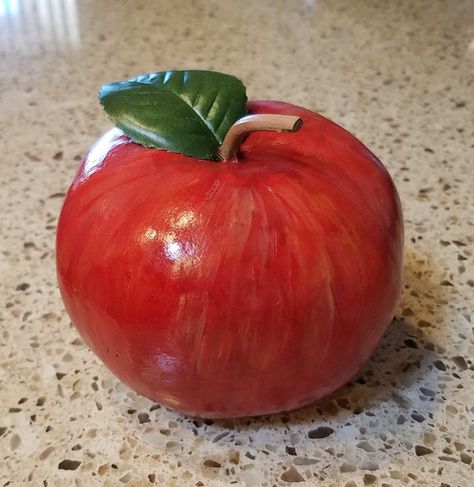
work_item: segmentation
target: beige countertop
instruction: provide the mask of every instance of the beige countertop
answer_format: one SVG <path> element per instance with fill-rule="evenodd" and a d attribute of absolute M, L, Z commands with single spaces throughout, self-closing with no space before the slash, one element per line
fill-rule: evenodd
<path fill-rule="evenodd" d="M 398 0 L 214 1 L 0 0 L 0 274 L 0 485 L 66 486 L 285 486 L 296 480 L 307 486 L 471 486 L 474 482 L 474 346 L 471 310 L 474 300 L 473 240 L 474 232 L 474 2 L 466 0 Z M 65 313 L 56 285 L 54 255 L 55 225 L 62 200 L 83 152 L 109 124 L 95 97 L 100 84 L 145 72 L 174 68 L 208 68 L 233 73 L 245 80 L 251 98 L 282 99 L 320 112 L 352 131 L 384 161 L 400 191 L 406 223 L 405 289 L 397 317 L 359 379 L 326 399 L 300 411 L 255 419 L 228 421 L 194 420 L 158 406 L 121 385 L 82 343 Z M 307 433 L 323 425 L 334 432 L 318 440 Z"/>

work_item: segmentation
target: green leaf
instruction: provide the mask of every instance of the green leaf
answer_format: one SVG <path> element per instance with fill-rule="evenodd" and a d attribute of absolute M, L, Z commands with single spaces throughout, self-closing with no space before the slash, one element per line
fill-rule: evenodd
<path fill-rule="evenodd" d="M 179 153 L 196 158 L 219 160 L 219 148 L 231 125 L 247 113 L 247 100 L 245 87 L 242 82 L 233 76 L 217 72 L 195 70 L 193 71 L 169 71 L 146 74 L 129 80 L 103 85 L 99 92 L 100 102 L 113 123 L 134 141 L 142 145 Z"/>

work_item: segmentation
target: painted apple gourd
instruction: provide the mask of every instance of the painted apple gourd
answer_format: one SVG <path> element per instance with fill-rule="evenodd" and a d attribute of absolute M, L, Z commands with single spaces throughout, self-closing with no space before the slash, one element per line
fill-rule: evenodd
<path fill-rule="evenodd" d="M 348 382 L 368 359 L 392 319 L 400 296 L 403 241 L 402 213 L 396 189 L 383 164 L 350 133 L 320 115 L 288 103 L 268 101 L 248 101 L 233 77 L 228 93 L 211 101 L 219 87 L 213 78 L 210 95 L 205 80 L 198 88 L 210 111 L 232 112 L 220 134 L 205 117 L 206 109 L 196 108 L 186 90 L 186 83 L 214 73 L 174 71 L 106 86 L 101 92 L 101 103 L 117 126 L 100 138 L 85 156 L 64 201 L 57 230 L 57 272 L 61 294 L 72 321 L 88 345 L 117 377 L 136 391 L 160 403 L 189 414 L 207 417 L 236 417 L 271 413 L 298 408 L 326 395 Z M 259 130 L 240 135 L 226 157 L 219 159 L 219 148 L 238 120 L 247 115 L 286 115 L 299 119 L 292 131 Z M 198 114 L 197 120 L 213 132 L 214 140 L 192 135 L 189 107 Z M 162 100 L 168 84 L 181 109 L 170 109 Z M 166 127 L 156 135 L 153 124 Z M 140 119 L 140 103 L 148 113 Z M 228 105 L 240 97 L 237 108 Z"/>

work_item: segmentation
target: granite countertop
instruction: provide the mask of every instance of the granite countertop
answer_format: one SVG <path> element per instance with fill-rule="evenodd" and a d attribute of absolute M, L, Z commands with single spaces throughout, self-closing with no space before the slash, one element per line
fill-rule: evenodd
<path fill-rule="evenodd" d="M 0 229 L 0 484 L 44 486 L 284 486 L 296 482 L 310 486 L 471 486 L 474 482 L 474 347 L 471 311 L 474 300 L 473 227 L 474 191 L 474 3 L 467 0 L 405 0 L 384 2 L 374 0 L 238 1 L 152 1 L 0 0 Z M 324 400 L 299 411 L 255 419 L 206 421 L 182 416 L 140 397 L 116 380 L 82 342 L 65 313 L 56 285 L 54 251 L 55 227 L 62 200 L 83 152 L 109 124 L 95 97 L 101 83 L 145 72 L 171 68 L 210 68 L 234 73 L 245 80 L 251 98 L 283 99 L 320 112 L 352 131 L 382 158 L 398 186 L 404 209 L 406 233 L 404 292 L 398 315 L 359 379 Z"/>

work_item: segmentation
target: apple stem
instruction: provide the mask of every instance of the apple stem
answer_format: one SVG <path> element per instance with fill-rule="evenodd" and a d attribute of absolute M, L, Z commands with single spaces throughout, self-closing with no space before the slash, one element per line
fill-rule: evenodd
<path fill-rule="evenodd" d="M 287 131 L 296 132 L 302 127 L 302 119 L 296 116 L 273 114 L 256 114 L 242 117 L 233 124 L 227 133 L 220 148 L 220 155 L 223 160 L 235 159 L 239 151 L 240 145 L 243 139 L 249 132 L 256 131 L 278 131 L 276 132 Z"/>

